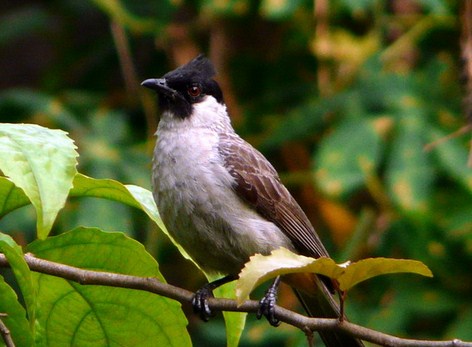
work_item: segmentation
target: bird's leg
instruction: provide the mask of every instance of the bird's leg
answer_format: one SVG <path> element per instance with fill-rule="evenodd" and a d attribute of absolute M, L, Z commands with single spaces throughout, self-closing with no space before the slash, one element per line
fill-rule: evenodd
<path fill-rule="evenodd" d="M 231 275 L 227 275 L 227 276 L 209 283 L 208 283 L 196 292 L 192 300 L 193 311 L 200 316 L 203 321 L 209 321 L 210 317 L 214 316 L 208 304 L 208 299 L 214 297 L 213 290 L 217 288 L 222 285 L 237 279 L 237 276 Z"/>
<path fill-rule="evenodd" d="M 275 304 L 276 306 L 278 288 L 280 283 L 280 276 L 278 276 L 267 290 L 264 296 L 259 303 L 259 308 L 257 314 L 257 318 L 260 319 L 264 315 L 267 319 L 271 325 L 276 327 L 280 325 L 280 321 L 275 317 Z"/>

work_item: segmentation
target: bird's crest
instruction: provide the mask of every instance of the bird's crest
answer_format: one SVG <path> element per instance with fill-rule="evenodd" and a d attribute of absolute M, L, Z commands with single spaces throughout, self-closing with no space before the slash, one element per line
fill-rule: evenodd
<path fill-rule="evenodd" d="M 181 66 L 176 69 L 169 72 L 164 75 L 164 78 L 172 80 L 182 80 L 205 79 L 203 80 L 211 79 L 216 73 L 215 69 L 211 61 L 202 54 L 201 54 L 196 57 L 186 64 Z"/>

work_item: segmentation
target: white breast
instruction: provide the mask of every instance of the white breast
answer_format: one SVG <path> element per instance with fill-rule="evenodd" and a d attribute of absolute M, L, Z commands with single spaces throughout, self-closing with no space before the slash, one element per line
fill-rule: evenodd
<path fill-rule="evenodd" d="M 277 226 L 261 217 L 241 200 L 232 189 L 233 179 L 224 167 L 218 149 L 218 131 L 233 131 L 228 120 L 222 121 L 216 117 L 227 117 L 225 107 L 217 103 L 221 108 L 208 113 L 208 108 L 202 107 L 187 120 L 176 119 L 170 114 L 163 115 L 157 132 L 158 138 L 155 149 L 153 163 L 153 192 L 160 214 L 169 231 L 173 236 L 202 268 L 208 271 L 217 271 L 226 274 L 237 274 L 249 257 L 256 253 L 266 253 L 281 246 L 292 248 L 291 243 Z M 211 103 L 211 107 L 218 107 Z"/>

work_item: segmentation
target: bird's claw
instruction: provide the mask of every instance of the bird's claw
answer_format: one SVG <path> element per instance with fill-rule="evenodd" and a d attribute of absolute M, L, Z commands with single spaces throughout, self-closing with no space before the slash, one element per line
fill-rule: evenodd
<path fill-rule="evenodd" d="M 207 322 L 210 318 L 214 316 L 214 314 L 211 310 L 208 303 L 208 299 L 214 297 L 211 289 L 207 288 L 208 287 L 203 287 L 196 292 L 192 300 L 192 304 L 194 313 L 198 314 L 203 321 Z"/>
<path fill-rule="evenodd" d="M 257 319 L 259 319 L 263 316 L 265 316 L 270 324 L 275 327 L 280 326 L 280 320 L 275 317 L 275 307 L 277 299 L 277 287 L 271 286 L 266 292 L 263 298 L 259 302 L 259 308 L 257 312 Z"/>

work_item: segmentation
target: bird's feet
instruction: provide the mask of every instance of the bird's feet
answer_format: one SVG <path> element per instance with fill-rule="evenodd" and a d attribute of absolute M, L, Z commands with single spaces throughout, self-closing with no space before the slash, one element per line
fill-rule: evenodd
<path fill-rule="evenodd" d="M 213 290 L 224 284 L 235 280 L 238 276 L 231 275 L 227 275 L 227 276 L 209 283 L 208 283 L 196 292 L 192 300 L 193 311 L 200 316 L 203 321 L 209 321 L 210 318 L 214 316 L 214 314 L 211 310 L 208 303 L 208 299 L 214 297 Z"/>
<path fill-rule="evenodd" d="M 275 317 L 275 309 L 277 298 L 278 287 L 280 282 L 280 277 L 277 277 L 272 285 L 269 287 L 264 296 L 259 302 L 259 308 L 257 314 L 257 319 L 259 319 L 264 315 L 272 326 L 276 327 L 280 325 L 280 320 Z"/>
<path fill-rule="evenodd" d="M 192 304 L 194 313 L 198 314 L 203 321 L 207 322 L 210 318 L 214 316 L 214 314 L 211 310 L 208 303 L 208 299 L 214 297 L 212 289 L 207 286 L 204 286 L 196 292 L 192 300 Z"/>

